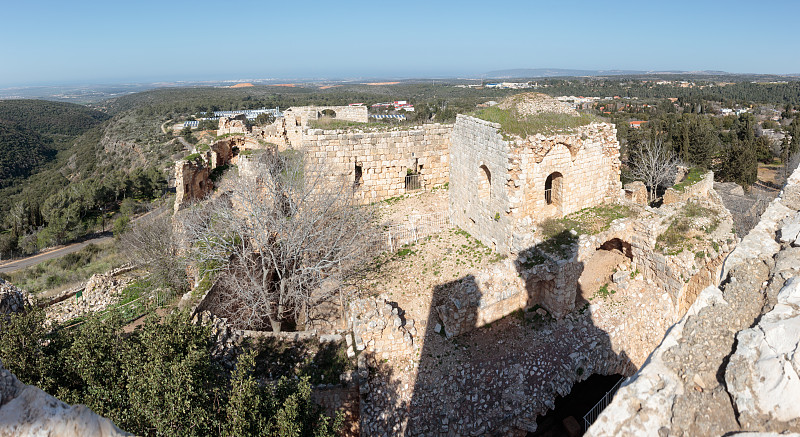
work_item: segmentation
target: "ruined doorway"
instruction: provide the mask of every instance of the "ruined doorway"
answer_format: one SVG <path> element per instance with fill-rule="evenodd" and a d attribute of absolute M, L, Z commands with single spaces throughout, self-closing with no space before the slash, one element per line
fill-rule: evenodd
<path fill-rule="evenodd" d="M 558 172 L 552 172 L 547 178 L 545 182 L 545 188 L 544 193 L 547 206 L 548 205 L 553 205 L 557 207 L 561 207 L 563 178 L 562 174 Z"/>
<path fill-rule="evenodd" d="M 631 244 L 618 238 L 612 238 L 599 246 L 593 255 L 584 262 L 583 271 L 578 281 L 576 296 L 576 307 L 588 302 L 598 293 L 613 293 L 612 276 L 616 271 L 624 271 L 629 272 L 633 260 Z"/>
<path fill-rule="evenodd" d="M 480 168 L 478 178 L 478 195 L 479 199 L 484 200 L 490 199 L 491 195 L 491 173 L 486 165 L 481 165 Z"/>
<path fill-rule="evenodd" d="M 331 109 L 325 109 L 320 112 L 320 117 L 332 118 L 336 118 L 336 114 L 337 115 L 335 111 Z"/>

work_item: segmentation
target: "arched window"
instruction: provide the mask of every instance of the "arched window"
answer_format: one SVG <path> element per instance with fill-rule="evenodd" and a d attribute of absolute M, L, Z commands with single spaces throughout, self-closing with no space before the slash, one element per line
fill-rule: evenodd
<path fill-rule="evenodd" d="M 491 196 L 491 173 L 486 165 L 481 165 L 478 177 L 479 178 L 478 189 L 478 194 L 480 199 L 486 199 L 488 200 Z"/>
<path fill-rule="evenodd" d="M 336 113 L 334 110 L 330 109 L 325 109 L 320 112 L 321 117 L 336 118 Z"/>
<path fill-rule="evenodd" d="M 550 205 L 560 206 L 562 198 L 562 185 L 563 177 L 559 172 L 554 172 L 548 176 L 545 182 L 545 199 L 547 204 Z"/>

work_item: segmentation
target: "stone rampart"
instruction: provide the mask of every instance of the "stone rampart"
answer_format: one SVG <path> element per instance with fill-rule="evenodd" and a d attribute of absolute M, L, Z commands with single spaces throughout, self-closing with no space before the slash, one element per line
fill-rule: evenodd
<path fill-rule="evenodd" d="M 400 195 L 419 189 L 427 189 L 447 183 L 449 179 L 449 155 L 451 125 L 429 124 L 407 128 L 373 132 L 309 129 L 304 133 L 299 148 L 308 154 L 310 165 L 321 164 L 334 177 L 346 176 L 347 183 L 353 184 L 354 195 L 366 202 L 373 202 Z M 414 173 L 417 183 L 408 186 L 406 175 Z"/>
<path fill-rule="evenodd" d="M 714 175 L 711 170 L 702 176 L 701 180 L 693 184 L 687 186 L 682 189 L 676 189 L 671 187 L 666 190 L 663 196 L 663 203 L 664 205 L 682 202 L 692 199 L 698 199 L 707 197 L 709 190 L 713 189 L 714 179 Z"/>
<path fill-rule="evenodd" d="M 731 435 L 741 432 L 767 432 L 780 433 L 800 431 L 800 410 L 796 401 L 800 396 L 796 358 L 800 352 L 800 252 L 797 234 L 800 230 L 800 205 L 796 196 L 800 191 L 800 169 L 792 175 L 778 198 L 769 205 L 758 224 L 723 261 L 720 285 L 704 288 L 682 319 L 670 328 L 660 345 L 654 350 L 643 367 L 622 386 L 612 402 L 602 413 L 586 435 L 592 436 L 629 435 Z M 701 416 L 711 420 L 698 420 Z"/>

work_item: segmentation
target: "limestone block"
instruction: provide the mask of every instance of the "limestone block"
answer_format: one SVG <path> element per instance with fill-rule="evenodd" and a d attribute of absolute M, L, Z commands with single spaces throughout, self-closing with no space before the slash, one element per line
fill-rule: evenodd
<path fill-rule="evenodd" d="M 778 301 L 773 310 L 763 316 L 756 327 L 741 331 L 737 336 L 738 344 L 725 373 L 725 379 L 740 415 L 755 416 L 767 416 L 769 420 L 788 421 L 800 418 L 800 377 L 797 373 L 800 369 L 800 277 L 794 277 L 788 281 L 778 294 Z"/>

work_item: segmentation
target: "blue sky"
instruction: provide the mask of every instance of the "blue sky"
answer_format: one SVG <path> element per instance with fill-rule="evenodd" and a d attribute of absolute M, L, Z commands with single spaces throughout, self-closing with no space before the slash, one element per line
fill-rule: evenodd
<path fill-rule="evenodd" d="M 800 2 L 793 0 L 764 2 L 724 1 L 579 1 L 575 0 L 533 1 L 380 1 L 237 1 L 233 2 L 179 1 L 7 1 L 2 2 L 0 86 L 72 83 L 122 82 L 264 78 L 302 78 L 475 76 L 488 71 L 513 68 L 627 69 L 646 70 L 719 70 L 755 73 L 800 73 L 800 54 L 796 21 L 800 13 Z"/>

